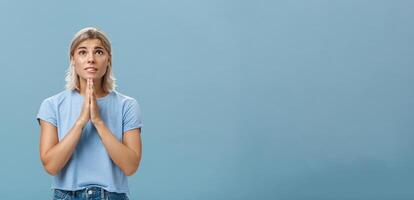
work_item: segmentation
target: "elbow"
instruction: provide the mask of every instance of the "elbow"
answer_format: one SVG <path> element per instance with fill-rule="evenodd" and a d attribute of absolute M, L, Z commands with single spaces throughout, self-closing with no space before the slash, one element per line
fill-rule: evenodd
<path fill-rule="evenodd" d="M 44 168 L 47 173 L 53 176 L 55 176 L 60 172 L 54 168 L 49 166 L 50 165 L 44 165 Z"/>
<path fill-rule="evenodd" d="M 138 161 L 140 160 L 136 160 L 136 162 L 135 162 L 124 169 L 123 171 L 126 176 L 130 176 L 134 175 L 137 171 L 139 167 L 140 162 Z"/>
<path fill-rule="evenodd" d="M 131 176 L 135 174 L 135 171 L 130 171 L 132 172 L 124 172 L 126 176 Z"/>
<path fill-rule="evenodd" d="M 59 170 L 52 166 L 51 163 L 46 161 L 47 160 L 43 158 L 45 157 L 41 157 L 42 164 L 45 171 L 49 174 L 53 176 L 56 176 L 59 172 Z"/>
<path fill-rule="evenodd" d="M 55 176 L 59 173 L 56 171 L 46 170 L 47 173 L 53 176 Z"/>
<path fill-rule="evenodd" d="M 124 174 L 127 176 L 131 176 L 135 174 L 137 172 L 138 166 L 133 166 L 135 167 L 132 167 L 128 169 L 124 170 Z"/>
<path fill-rule="evenodd" d="M 122 170 L 126 176 L 130 176 L 134 175 L 137 171 L 139 167 L 141 159 L 141 157 L 140 156 L 133 159 L 133 162 L 132 162 L 126 167 Z"/>

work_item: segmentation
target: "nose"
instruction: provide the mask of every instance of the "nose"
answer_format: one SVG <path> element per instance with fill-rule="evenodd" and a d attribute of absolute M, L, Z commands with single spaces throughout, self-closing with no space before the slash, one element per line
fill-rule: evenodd
<path fill-rule="evenodd" d="M 95 63 L 95 59 L 93 54 L 88 54 L 87 61 L 89 63 Z"/>

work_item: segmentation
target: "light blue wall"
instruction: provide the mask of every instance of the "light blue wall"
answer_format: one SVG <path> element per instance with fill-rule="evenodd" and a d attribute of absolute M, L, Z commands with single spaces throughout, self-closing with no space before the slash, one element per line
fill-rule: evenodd
<path fill-rule="evenodd" d="M 74 33 L 85 26 L 97 26 L 107 32 L 113 44 L 114 69 L 119 91 L 137 99 L 141 104 L 145 126 L 143 130 L 143 157 L 139 172 L 130 178 L 131 199 L 162 200 L 249 200 L 253 199 L 314 200 L 345 200 L 354 199 L 375 200 L 414 199 L 414 133 L 414 37 L 414 1 L 339 0 L 255 1 L 218 0 L 134 1 L 29 1 L 9 1 L 0 1 L 0 26 L 1 102 L 0 183 L 1 199 L 50 199 L 51 193 L 49 189 L 52 178 L 43 170 L 39 157 L 39 128 L 34 118 L 42 100 L 62 90 L 64 86 L 64 74 L 68 64 L 68 46 Z"/>

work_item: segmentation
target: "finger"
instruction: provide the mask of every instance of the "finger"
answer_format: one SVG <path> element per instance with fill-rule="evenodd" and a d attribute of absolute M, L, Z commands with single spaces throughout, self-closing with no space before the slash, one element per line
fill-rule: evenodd
<path fill-rule="evenodd" d="M 91 103 L 92 105 L 94 103 L 93 92 L 92 88 L 90 88 L 89 91 L 89 95 Z"/>
<path fill-rule="evenodd" d="M 87 79 L 87 87 L 89 93 L 90 87 L 90 79 Z"/>
<path fill-rule="evenodd" d="M 94 100 L 94 94 L 93 85 L 93 81 L 94 80 L 90 79 L 90 91 L 91 99 Z"/>
<path fill-rule="evenodd" d="M 94 92 L 92 88 L 90 90 L 90 96 L 92 100 L 96 100 L 94 98 Z"/>
<path fill-rule="evenodd" d="M 87 79 L 86 86 L 86 91 L 84 92 L 88 92 L 89 88 L 89 79 Z"/>
<path fill-rule="evenodd" d="M 85 91 L 85 103 L 88 99 L 88 87 L 89 83 L 87 78 L 86 80 L 86 84 Z"/>
<path fill-rule="evenodd" d="M 94 80 L 90 79 L 90 95 L 92 103 L 95 103 L 96 100 L 93 86 L 93 81 Z"/>
<path fill-rule="evenodd" d="M 85 95 L 86 93 L 86 98 L 88 101 L 89 104 L 89 79 L 87 79 L 87 81 L 86 85 L 87 83 L 86 88 Z"/>
<path fill-rule="evenodd" d="M 95 93 L 94 88 L 93 79 L 91 79 L 90 85 L 91 95 L 92 93 L 92 97 L 95 101 Z"/>
<path fill-rule="evenodd" d="M 91 79 L 88 79 L 88 100 L 90 104 L 92 100 L 91 93 L 92 93 L 91 86 Z"/>

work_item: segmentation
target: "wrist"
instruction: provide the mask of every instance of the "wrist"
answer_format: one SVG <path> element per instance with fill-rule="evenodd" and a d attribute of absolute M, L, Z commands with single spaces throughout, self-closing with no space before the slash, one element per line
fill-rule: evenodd
<path fill-rule="evenodd" d="M 91 120 L 94 125 L 97 126 L 103 125 L 105 123 L 101 120 L 103 119 L 94 119 L 96 120 Z"/>
<path fill-rule="evenodd" d="M 87 121 L 80 119 L 79 119 L 74 123 L 77 125 L 81 127 L 82 128 L 86 125 Z"/>

